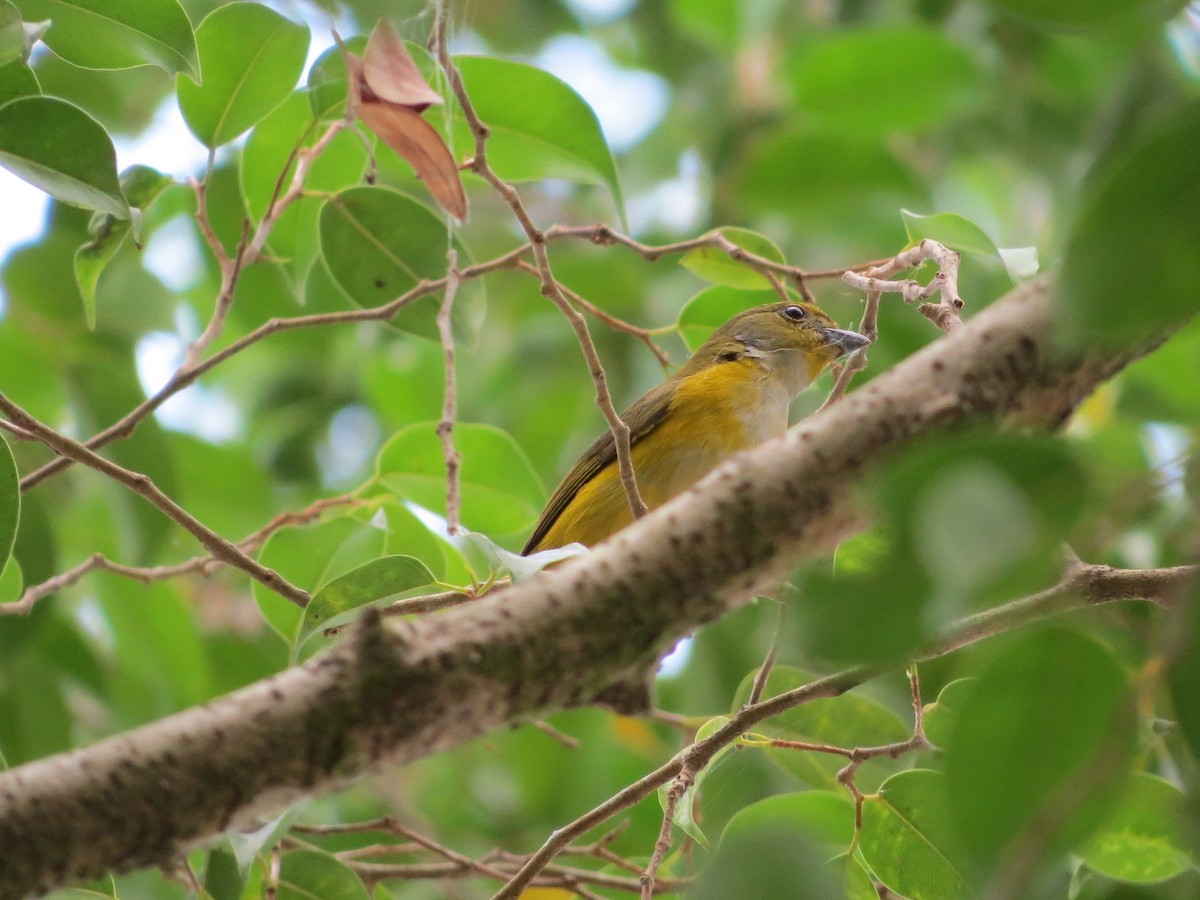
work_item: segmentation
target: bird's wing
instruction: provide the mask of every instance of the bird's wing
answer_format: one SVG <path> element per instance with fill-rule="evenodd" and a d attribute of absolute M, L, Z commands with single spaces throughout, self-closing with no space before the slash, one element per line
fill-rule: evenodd
<path fill-rule="evenodd" d="M 588 449 L 564 478 L 545 507 L 521 553 L 526 555 L 535 548 L 583 487 L 616 459 L 615 444 L 611 430 L 606 430 Z M 622 417 L 630 429 L 631 448 L 662 422 L 668 411 L 675 389 L 674 381 L 666 381 L 650 391 L 632 405 Z"/>

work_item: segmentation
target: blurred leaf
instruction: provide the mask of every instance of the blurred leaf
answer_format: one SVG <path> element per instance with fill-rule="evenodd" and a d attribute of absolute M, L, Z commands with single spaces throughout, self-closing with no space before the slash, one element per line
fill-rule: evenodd
<path fill-rule="evenodd" d="M 467 527 L 495 538 L 512 535 L 529 526 L 540 511 L 545 495 L 539 480 L 523 451 L 507 433 L 491 426 L 459 422 L 454 427 L 454 442 L 461 457 L 460 480 L 462 521 Z M 441 443 L 436 433 L 436 422 L 413 425 L 395 434 L 381 449 L 377 458 L 376 477 L 388 489 L 439 515 L 444 515 L 446 500 L 446 471 Z"/>
<path fill-rule="evenodd" d="M 1133 753 L 1136 735 L 1133 699 L 1126 676 L 1110 652 L 1093 641 L 1066 629 L 1046 629 L 1011 641 L 982 672 L 965 697 L 945 744 L 946 793 L 952 818 L 961 837 L 975 858 L 988 867 L 999 863 L 1013 846 L 1022 846 L 1022 852 L 1048 852 L 1080 841 L 1095 829 L 1116 799 Z"/>
<path fill-rule="evenodd" d="M 291 94 L 303 69 L 310 38 L 308 28 L 292 22 L 268 8 L 256 3 L 236 3 L 216 8 L 195 30 L 204 81 L 197 85 L 179 76 L 176 81 L 179 105 L 189 129 L 206 147 L 215 148 L 234 139 L 260 121 Z"/>
<path fill-rule="evenodd" d="M 89 330 L 94 329 L 96 324 L 95 295 L 100 276 L 122 245 L 126 237 L 138 222 L 138 212 L 143 211 L 173 182 L 169 176 L 145 166 L 132 166 L 120 175 L 120 183 L 125 196 L 134 212 L 129 218 L 117 218 L 108 213 L 96 212 L 88 229 L 93 238 L 77 250 L 74 261 L 76 280 L 84 303 L 85 317 Z"/>
<path fill-rule="evenodd" d="M 378 187 L 359 187 L 346 190 L 327 200 L 321 209 L 319 225 L 322 257 L 340 288 L 356 303 L 365 308 L 379 307 L 400 296 L 423 279 L 434 280 L 446 276 L 448 248 L 452 244 L 445 223 L 427 207 L 400 192 Z M 462 284 L 455 302 L 453 320 L 458 334 L 469 341 L 473 340 L 481 324 L 485 299 L 480 281 Z M 399 328 L 432 339 L 438 339 L 436 319 L 441 297 L 430 295 L 400 310 L 390 321 Z M 471 260 L 470 254 L 455 241 L 461 267 Z"/>
<path fill-rule="evenodd" d="M 924 722 L 926 738 L 937 747 L 944 747 L 951 734 L 958 713 L 962 709 L 974 681 L 974 678 L 958 678 L 944 686 L 934 702 L 924 706 Z"/>
<path fill-rule="evenodd" d="M 1177 8 L 1178 4 L 1156 0 L 988 0 L 988 4 L 1000 12 L 1010 14 L 1032 25 L 1053 30 L 1080 30 L 1113 24 L 1119 21 L 1141 18 L 1148 22 L 1165 20 Z"/>
<path fill-rule="evenodd" d="M 25 582 L 19 561 L 14 557 L 10 557 L 0 571 L 0 604 L 19 601 L 24 590 Z"/>
<path fill-rule="evenodd" d="M 721 842 L 719 850 L 708 866 L 698 874 L 693 888 L 688 894 L 689 900 L 729 900 L 733 898 L 787 898 L 791 900 L 826 900 L 843 896 L 840 890 L 841 873 L 826 864 L 827 858 L 820 847 L 814 846 L 803 832 L 799 833 L 786 822 L 744 833 Z"/>
<path fill-rule="evenodd" d="M 1166 682 L 1181 734 L 1196 756 L 1200 760 L 1200 692 L 1195 687 L 1200 684 L 1200 579 L 1193 579 L 1177 610 L 1172 612 L 1169 627 L 1173 643 L 1171 656 L 1166 675 Z"/>
<path fill-rule="evenodd" d="M 855 806 L 847 793 L 818 790 L 811 790 L 776 795 L 758 801 L 745 807 L 730 819 L 722 834 L 721 841 L 752 837 L 753 833 L 760 830 L 786 829 L 802 833 L 807 840 L 819 845 L 828 845 L 832 854 L 846 850 L 854 839 Z"/>
<path fill-rule="evenodd" d="M 74 65 L 90 69 L 123 69 L 152 64 L 171 74 L 184 73 L 196 80 L 200 74 L 196 43 L 188 16 L 176 0 L 16 0 L 27 20 L 50 19 L 53 24 L 43 39 L 54 52 Z"/>
<path fill-rule="evenodd" d="M 301 801 L 290 806 L 283 812 L 267 823 L 251 832 L 230 832 L 226 839 L 230 851 L 234 858 L 237 872 L 243 879 L 247 877 L 251 866 L 258 855 L 272 849 L 305 812 L 308 807 L 308 801 Z"/>
<path fill-rule="evenodd" d="M 944 777 L 940 772 L 915 769 L 894 775 L 881 786 L 877 794 L 868 797 L 862 806 L 863 821 L 860 847 L 864 857 L 878 878 L 891 890 L 901 895 L 929 900 L 965 900 L 976 895 L 967 878 L 965 860 L 946 807 Z"/>
<path fill-rule="evenodd" d="M 284 528 L 273 533 L 264 544 L 258 556 L 260 563 L 276 571 L 292 583 L 313 594 L 335 578 L 384 554 L 386 530 L 357 516 L 344 514 L 331 517 L 309 525 Z M 255 599 L 267 622 L 289 646 L 293 644 L 303 616 L 301 609 L 255 581 L 252 585 Z"/>
<path fill-rule="evenodd" d="M 962 216 L 952 213 L 941 213 L 921 215 L 902 209 L 901 215 L 911 246 L 927 238 L 932 239 L 955 251 L 999 259 L 999 250 L 979 226 Z"/>
<path fill-rule="evenodd" d="M 317 897 L 323 900 L 369 900 L 369 895 L 361 880 L 351 869 L 331 855 L 319 851 L 303 849 L 290 851 L 283 855 L 280 870 L 277 895 L 278 900 L 312 900 Z"/>
<path fill-rule="evenodd" d="M 15 62 L 20 63 L 26 62 L 26 46 L 24 25 L 20 10 L 9 0 L 1 0 L 0 5 L 0 68 Z"/>
<path fill-rule="evenodd" d="M 841 135 L 873 136 L 925 128 L 947 121 L 971 106 L 979 85 L 979 73 L 971 54 L 940 32 L 920 27 L 903 26 L 839 32 L 796 44 L 789 71 L 799 112 L 819 127 Z"/>
<path fill-rule="evenodd" d="M 129 218 L 130 211 L 117 177 L 115 153 L 111 140 L 102 126 L 81 109 L 61 99 L 27 95 L 0 106 L 0 164 L 31 184 L 65 202 L 78 206 L 107 212 L 119 218 Z"/>
<path fill-rule="evenodd" d="M 677 801 L 674 809 L 673 824 L 680 828 L 702 847 L 709 847 L 709 841 L 699 825 L 696 817 L 695 800 L 702 783 L 724 757 L 734 749 L 734 743 L 729 743 L 717 750 L 706 766 L 697 773 L 693 782 Z M 717 716 L 709 719 L 696 731 L 694 742 L 700 742 L 712 736 L 729 722 L 729 717 Z M 657 788 L 657 794 L 660 806 L 665 812 L 668 807 L 670 790 L 674 782 L 670 781 Z"/>
<path fill-rule="evenodd" d="M 677 319 L 676 326 L 690 353 L 694 353 L 711 335 L 721 325 L 738 313 L 754 306 L 772 302 L 779 298 L 773 290 L 761 291 L 748 291 L 722 285 L 714 285 L 703 290 L 692 297 L 681 309 Z"/>
<path fill-rule="evenodd" d="M 323 121 L 342 117 L 347 94 L 348 80 L 345 54 L 340 47 L 334 45 L 318 56 L 309 70 L 307 78 L 307 94 L 314 118 Z M 357 35 L 343 40 L 347 51 L 361 56 L 365 50 L 367 36 Z"/>
<path fill-rule="evenodd" d="M 246 879 L 238 870 L 237 860 L 232 851 L 224 846 L 220 846 L 209 851 L 204 873 L 204 889 L 213 900 L 241 900 Z"/>
<path fill-rule="evenodd" d="M 1135 774 L 1128 788 L 1095 832 L 1077 851 L 1090 868 L 1110 878 L 1138 884 L 1152 884 L 1170 879 L 1195 865 L 1184 837 L 1183 820 L 1186 796 L 1163 778 L 1144 772 Z"/>
<path fill-rule="evenodd" d="M 431 585 L 435 580 L 431 572 L 418 560 L 408 556 L 391 555 L 372 560 L 328 582 L 314 594 L 305 611 L 295 642 L 297 650 L 318 630 L 338 624 L 346 619 L 346 614 L 367 605 L 395 598 L 414 589 Z"/>
<path fill-rule="evenodd" d="M 723 251 L 715 248 L 702 247 L 686 252 L 679 262 L 699 277 L 715 284 L 745 290 L 760 290 L 771 287 L 770 281 L 760 273 L 733 259 Z M 776 245 L 765 236 L 743 228 L 725 227 L 717 231 L 731 242 L 754 254 L 775 262 L 785 263 L 783 255 Z"/>
<path fill-rule="evenodd" d="M 3 572 L 12 552 L 20 519 L 21 496 L 19 475 L 13 456 L 4 437 L 0 434 L 0 572 Z"/>
<path fill-rule="evenodd" d="M 847 749 L 863 746 L 874 746 L 906 740 L 911 730 L 889 709 L 877 701 L 857 693 L 846 693 L 837 697 L 817 699 L 776 715 L 759 728 L 759 732 L 773 738 L 835 746 Z M 780 766 L 813 787 L 839 789 L 836 774 L 847 762 L 842 756 L 782 748 L 767 748 L 766 752 Z M 777 665 L 769 675 L 763 695 L 764 699 L 795 689 L 815 680 L 816 676 L 797 668 Z M 863 784 L 895 770 L 896 760 L 880 759 L 869 762 L 862 771 Z M 741 681 L 731 708 L 735 711 L 747 702 L 756 672 L 751 672 Z"/>
<path fill-rule="evenodd" d="M 27 65 L 19 61 L 0 66 L 0 106 L 11 100 L 21 97 L 41 94 L 40 86 L 36 76 L 31 68 Z"/>
<path fill-rule="evenodd" d="M 1194 104 L 1179 111 L 1175 117 L 1097 176 L 1083 202 L 1066 246 L 1058 290 L 1065 343 L 1094 342 L 1127 343 L 1195 313 L 1195 286 L 1200 279 L 1200 257 L 1193 251 L 1200 243 L 1200 219 L 1191 213 L 1200 206 L 1200 170 L 1195 164 L 1195 147 L 1200 145 L 1200 106 Z"/>
<path fill-rule="evenodd" d="M 615 163 L 593 109 L 569 86 L 550 73 L 516 61 L 479 56 L 463 56 L 455 58 L 474 108 L 491 133 L 487 146 L 489 162 L 503 179 L 518 181 L 559 178 L 607 186 L 620 216 L 624 222 L 624 201 Z M 464 120 L 455 121 L 455 143 L 461 152 L 469 152 L 474 145 Z"/>

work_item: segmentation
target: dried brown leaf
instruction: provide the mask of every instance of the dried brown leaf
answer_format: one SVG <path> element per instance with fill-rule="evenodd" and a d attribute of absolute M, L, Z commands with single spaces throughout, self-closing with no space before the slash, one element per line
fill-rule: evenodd
<path fill-rule="evenodd" d="M 371 33 L 364 53 L 362 80 L 371 93 L 383 100 L 409 107 L 419 113 L 430 105 L 443 103 L 441 96 L 430 87 L 418 69 L 407 48 L 404 40 L 387 19 L 381 18 Z"/>
<path fill-rule="evenodd" d="M 436 202 L 456 219 L 465 220 L 467 212 L 467 203 L 457 164 L 445 143 L 435 129 L 421 117 L 420 113 L 408 107 L 364 98 L 358 110 L 360 118 L 384 143 L 406 160 L 425 183 Z"/>

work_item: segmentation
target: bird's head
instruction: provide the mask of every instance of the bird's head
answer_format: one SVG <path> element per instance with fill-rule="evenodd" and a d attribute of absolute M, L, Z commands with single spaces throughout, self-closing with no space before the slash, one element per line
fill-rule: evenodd
<path fill-rule="evenodd" d="M 749 309 L 736 315 L 718 329 L 685 364 L 679 374 L 683 376 L 715 364 L 746 359 L 756 360 L 770 376 L 782 378 L 793 395 L 811 383 L 830 362 L 869 345 L 870 339 L 858 333 L 837 328 L 832 319 L 817 306 L 797 301 L 781 301 Z"/>

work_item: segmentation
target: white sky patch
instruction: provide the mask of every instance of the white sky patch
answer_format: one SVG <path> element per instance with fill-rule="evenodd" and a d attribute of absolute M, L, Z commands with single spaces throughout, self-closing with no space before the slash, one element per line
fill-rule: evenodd
<path fill-rule="evenodd" d="M 623 68 L 614 63 L 599 45 L 581 36 L 562 34 L 548 40 L 534 61 L 536 65 L 552 73 L 575 89 L 594 109 L 607 140 L 614 151 L 619 152 L 634 146 L 658 124 L 667 109 L 669 91 L 664 80 L 651 72 Z"/>
<path fill-rule="evenodd" d="M 679 641 L 671 652 L 661 659 L 657 673 L 658 677 L 669 678 L 682 674 L 691 656 L 693 638 L 687 637 Z"/>
<path fill-rule="evenodd" d="M 637 0 L 566 0 L 566 5 L 578 16 L 586 21 L 595 22 L 611 22 L 624 17 L 636 6 Z"/>
<path fill-rule="evenodd" d="M 331 487 L 345 485 L 361 478 L 373 457 L 381 437 L 379 425 L 375 417 L 367 407 L 360 405 L 351 405 L 340 408 L 332 417 L 327 436 L 318 449 L 324 480 Z"/>
<path fill-rule="evenodd" d="M 197 243 L 195 232 L 190 221 L 182 215 L 174 218 L 157 229 L 146 243 L 142 252 L 143 266 L 156 276 L 170 290 L 177 293 L 192 287 L 203 274 L 204 266 Z"/>
<path fill-rule="evenodd" d="M 237 437 L 241 430 L 241 418 L 238 406 L 218 390 L 199 384 L 195 384 L 166 401 L 156 412 L 156 417 L 165 427 L 196 436 L 213 443 L 221 443 Z M 177 334 L 157 331 L 146 335 L 138 342 L 135 353 L 136 364 L 140 382 L 148 396 L 162 388 L 181 362 L 187 345 Z"/>
<path fill-rule="evenodd" d="M 1164 497 L 1179 500 L 1185 497 L 1185 481 L 1187 459 L 1191 446 L 1191 437 L 1187 429 L 1177 425 L 1150 422 L 1142 427 L 1143 445 L 1151 464 L 1159 473 L 1162 480 L 1160 488 Z"/>
<path fill-rule="evenodd" d="M 687 150 L 680 158 L 678 173 L 676 177 L 657 185 L 648 193 L 631 197 L 628 202 L 628 213 L 631 232 L 638 234 L 660 227 L 678 235 L 695 230 L 707 212 L 703 199 L 707 194 L 704 188 L 704 166 L 698 153 L 694 150 Z"/>
<path fill-rule="evenodd" d="M 44 192 L 18 177 L 6 169 L 0 168 L 0 204 L 5 212 L 0 218 L 0 264 L 15 247 L 33 240 L 40 236 L 44 229 L 49 198 Z M 0 304 L 4 298 L 0 296 Z"/>

